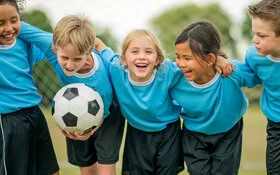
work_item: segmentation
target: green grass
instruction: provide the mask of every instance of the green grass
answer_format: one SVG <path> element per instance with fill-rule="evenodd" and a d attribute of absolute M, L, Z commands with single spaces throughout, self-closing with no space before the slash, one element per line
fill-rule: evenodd
<path fill-rule="evenodd" d="M 260 110 L 257 106 L 252 105 L 244 117 L 243 142 L 242 159 L 240 168 L 239 175 L 266 175 L 265 166 L 265 158 L 266 136 L 266 123 L 267 123 L 266 119 Z M 50 110 L 44 110 L 49 126 L 55 149 L 60 166 L 60 175 L 76 175 L 80 173 L 78 167 L 70 165 L 67 161 L 65 138 L 56 125 L 50 114 Z M 120 160 L 117 164 L 117 174 L 121 174 L 121 166 L 122 148 L 120 154 Z M 187 171 L 185 170 L 179 175 L 188 175 Z"/>

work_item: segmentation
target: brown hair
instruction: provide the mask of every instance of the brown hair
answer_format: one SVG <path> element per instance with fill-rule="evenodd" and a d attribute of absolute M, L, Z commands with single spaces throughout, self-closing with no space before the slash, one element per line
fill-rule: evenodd
<path fill-rule="evenodd" d="M 252 18 L 259 18 L 263 20 L 271 21 L 273 26 L 273 29 L 276 35 L 276 36 L 280 36 L 280 0 L 261 0 L 260 2 L 254 5 L 250 5 L 248 10 L 249 14 Z"/>

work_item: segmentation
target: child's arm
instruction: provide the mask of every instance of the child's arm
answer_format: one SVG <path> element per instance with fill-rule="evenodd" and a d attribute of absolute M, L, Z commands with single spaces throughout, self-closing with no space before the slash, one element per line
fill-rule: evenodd
<path fill-rule="evenodd" d="M 21 21 L 21 27 L 19 35 L 19 39 L 20 38 L 34 45 L 40 49 L 45 55 L 53 66 L 55 68 L 56 65 L 58 64 L 56 55 L 55 54 L 52 50 L 51 48 L 53 36 L 52 33 L 47 32 L 40 29 L 25 22 Z"/>
<path fill-rule="evenodd" d="M 218 56 L 216 62 L 215 66 L 215 70 L 219 73 L 222 74 L 223 77 L 227 77 L 231 75 L 229 74 L 233 73 L 231 72 L 234 71 L 234 66 L 230 61 L 225 58 L 221 56 Z"/>
<path fill-rule="evenodd" d="M 95 43 L 95 49 L 99 52 L 103 49 L 107 47 L 103 41 L 101 39 L 97 38 L 96 37 L 95 41 L 94 45 Z"/>
<path fill-rule="evenodd" d="M 101 57 L 101 58 L 110 63 L 114 62 L 115 61 L 120 59 L 118 54 L 115 53 L 111 48 L 107 47 L 103 41 L 101 39 L 97 38 L 96 37 L 95 44 L 95 48 L 99 53 Z"/>

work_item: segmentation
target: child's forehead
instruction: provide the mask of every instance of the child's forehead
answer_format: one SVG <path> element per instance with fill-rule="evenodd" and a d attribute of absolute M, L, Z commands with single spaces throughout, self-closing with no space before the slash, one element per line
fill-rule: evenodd
<path fill-rule="evenodd" d="M 17 17 L 19 17 L 19 14 L 16 8 L 16 7 L 13 6 L 8 4 L 4 4 L 6 5 L 0 5 L 0 20 L 9 19 Z"/>
<path fill-rule="evenodd" d="M 141 35 L 142 36 L 134 37 L 129 44 L 129 47 L 131 47 L 145 45 L 148 47 L 155 47 L 155 44 L 151 38 L 147 36 Z"/>

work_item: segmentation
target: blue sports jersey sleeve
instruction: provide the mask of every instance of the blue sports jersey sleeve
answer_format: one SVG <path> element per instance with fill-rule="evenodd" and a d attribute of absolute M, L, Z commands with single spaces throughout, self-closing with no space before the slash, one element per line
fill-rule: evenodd
<path fill-rule="evenodd" d="M 53 66 L 55 70 L 55 68 L 57 65 L 57 58 L 55 53 L 51 49 L 53 37 L 52 33 L 46 32 L 38 28 L 27 23 L 22 21 L 21 24 L 21 29 L 19 35 L 20 38 L 34 45 L 40 49 L 45 55 Z"/>
<path fill-rule="evenodd" d="M 244 62 L 239 61 L 237 60 L 229 59 L 234 65 L 236 71 L 233 72 L 231 76 L 232 77 L 234 76 L 233 80 L 235 81 L 236 80 L 235 79 L 239 81 L 236 81 L 239 85 L 241 87 L 246 87 L 251 88 L 259 84 L 261 84 L 261 80 L 248 65 Z"/>

